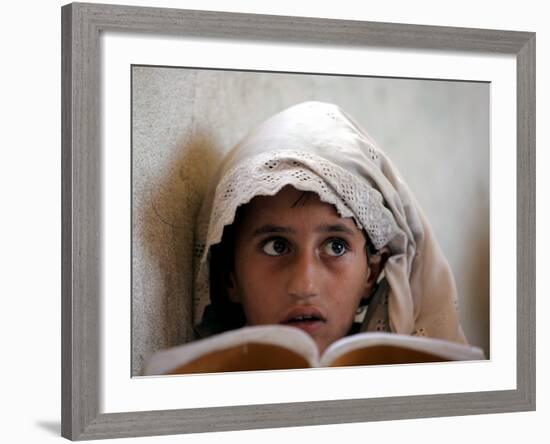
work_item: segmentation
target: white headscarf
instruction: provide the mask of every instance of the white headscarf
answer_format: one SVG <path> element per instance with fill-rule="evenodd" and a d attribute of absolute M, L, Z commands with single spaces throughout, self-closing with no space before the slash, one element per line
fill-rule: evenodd
<path fill-rule="evenodd" d="M 380 302 L 374 317 L 369 316 L 369 322 L 361 330 L 387 330 L 398 333 L 434 337 L 462 343 L 466 340 L 458 321 L 456 288 L 451 270 L 436 240 L 425 216 L 394 165 L 362 128 L 338 106 L 317 102 L 306 102 L 291 107 L 273 116 L 252 131 L 228 154 L 213 180 L 205 198 L 197 224 L 196 254 L 198 258 L 195 291 L 195 319 L 200 319 L 209 300 L 209 248 L 221 241 L 224 227 L 233 223 L 236 209 L 258 195 L 274 195 L 287 184 L 300 190 L 316 192 L 322 201 L 334 205 L 341 217 L 352 217 L 359 228 L 365 231 L 376 248 L 389 247 L 390 255 L 384 266 Z"/>

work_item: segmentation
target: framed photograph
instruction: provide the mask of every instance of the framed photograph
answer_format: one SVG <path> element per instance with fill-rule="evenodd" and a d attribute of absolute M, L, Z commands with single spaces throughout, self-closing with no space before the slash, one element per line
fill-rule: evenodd
<path fill-rule="evenodd" d="M 62 435 L 70 439 L 91 439 L 324 424 L 534 410 L 535 402 L 535 33 L 442 27 L 77 3 L 62 7 L 63 107 L 62 126 L 62 273 Z M 156 376 L 146 376 L 145 365 L 154 352 L 192 342 L 208 301 L 197 295 L 195 275 L 201 251 L 195 227 L 211 180 L 227 152 L 253 129 L 282 110 L 319 104 L 340 107 L 356 125 L 364 127 L 397 167 L 429 222 L 458 288 L 459 322 L 470 344 L 480 348 L 487 359 L 429 364 L 389 365 Z"/>

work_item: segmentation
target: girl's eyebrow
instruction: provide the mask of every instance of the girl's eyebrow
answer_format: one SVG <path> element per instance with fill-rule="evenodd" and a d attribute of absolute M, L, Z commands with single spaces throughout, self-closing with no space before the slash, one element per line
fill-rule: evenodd
<path fill-rule="evenodd" d="M 266 224 L 254 230 L 252 234 L 253 236 L 257 236 L 272 233 L 296 233 L 294 232 L 296 231 L 289 227 L 281 226 L 270 224 Z"/>
<path fill-rule="evenodd" d="M 325 233 L 326 232 L 342 232 L 350 235 L 354 235 L 354 232 L 348 227 L 342 224 L 323 224 L 316 227 L 316 231 Z"/>
<path fill-rule="evenodd" d="M 290 227 L 271 224 L 266 224 L 254 230 L 252 234 L 253 236 L 257 236 L 274 233 L 286 233 L 293 234 L 297 232 L 294 229 Z M 342 224 L 322 224 L 316 227 L 314 231 L 323 233 L 336 232 L 345 233 L 350 235 L 354 235 L 354 232 L 348 227 Z"/>

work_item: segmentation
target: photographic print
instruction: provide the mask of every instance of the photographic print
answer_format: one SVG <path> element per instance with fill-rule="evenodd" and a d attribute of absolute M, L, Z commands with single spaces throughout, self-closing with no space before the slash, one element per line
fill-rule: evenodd
<path fill-rule="evenodd" d="M 132 66 L 132 375 L 144 375 L 425 362 L 485 359 L 489 357 L 489 83 L 454 81 L 145 66 Z"/>

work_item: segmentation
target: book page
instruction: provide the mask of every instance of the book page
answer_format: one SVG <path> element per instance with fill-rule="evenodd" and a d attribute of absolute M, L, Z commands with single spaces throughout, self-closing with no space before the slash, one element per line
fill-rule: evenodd
<path fill-rule="evenodd" d="M 294 327 L 274 325 L 246 327 L 217 335 L 190 343 L 157 352 L 152 357 L 146 366 L 145 375 L 152 375 L 191 373 L 209 373 L 225 371 L 244 371 L 301 368 L 316 366 L 318 362 L 318 351 L 315 343 L 308 334 Z"/>
<path fill-rule="evenodd" d="M 479 348 L 438 339 L 397 334 L 393 333 L 363 333 L 347 337 L 332 344 L 325 352 L 321 360 L 321 366 L 387 365 L 391 364 L 420 363 L 471 360 L 485 360 L 484 352 Z"/>
<path fill-rule="evenodd" d="M 171 374 L 211 373 L 220 372 L 248 371 L 273 370 L 307 368 L 311 366 L 308 360 L 303 356 L 290 349 L 275 345 L 262 343 L 247 343 L 209 353 L 201 356 L 169 372 Z"/>

